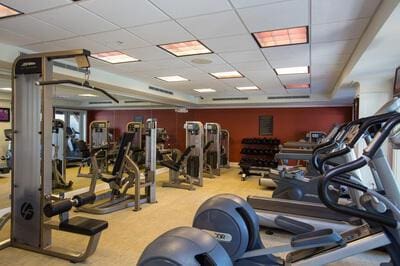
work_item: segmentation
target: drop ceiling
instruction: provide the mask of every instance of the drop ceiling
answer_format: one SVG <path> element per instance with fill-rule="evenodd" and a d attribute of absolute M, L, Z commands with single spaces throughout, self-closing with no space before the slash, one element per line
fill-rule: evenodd
<path fill-rule="evenodd" d="M 1 3 L 23 12 L 20 16 L 0 19 L 0 42 L 36 52 L 81 48 L 89 49 L 92 53 L 117 50 L 139 59 L 141 61 L 114 65 L 93 59 L 92 67 L 192 97 L 244 97 L 255 98 L 284 95 L 327 95 L 331 92 L 343 69 L 356 47 L 359 40 L 380 4 L 379 0 L 185 0 L 90 0 L 73 2 L 69 0 L 3 0 Z M 260 48 L 250 33 L 308 25 L 309 29 L 309 42 L 305 44 L 265 48 Z M 199 40 L 214 53 L 195 56 L 176 57 L 161 49 L 157 45 L 184 41 Z M 273 68 L 310 66 L 310 74 L 277 76 Z M 214 78 L 208 73 L 237 70 L 245 77 L 241 78 L 219 80 Z M 154 78 L 161 76 L 175 76 L 176 74 L 190 80 L 183 82 L 167 82 Z M 284 84 L 291 83 L 311 83 L 310 89 L 285 89 Z M 236 90 L 237 86 L 256 86 L 261 90 L 248 92 Z M 214 88 L 214 93 L 198 93 L 193 89 Z"/>

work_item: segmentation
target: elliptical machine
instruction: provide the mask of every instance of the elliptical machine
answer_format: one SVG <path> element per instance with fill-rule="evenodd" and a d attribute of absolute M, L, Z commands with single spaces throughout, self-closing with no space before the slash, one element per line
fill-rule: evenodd
<path fill-rule="evenodd" d="M 395 126 L 400 123 L 400 113 L 391 118 L 375 136 L 364 151 L 361 157 L 353 161 L 333 168 L 320 178 L 319 191 L 322 200 L 328 208 L 346 214 L 356 216 L 367 221 L 367 226 L 363 225 L 345 233 L 339 234 L 331 229 L 323 229 L 294 236 L 289 244 L 267 248 L 261 242 L 258 229 L 258 217 L 249 204 L 243 199 L 235 195 L 225 194 L 214 196 L 202 204 L 198 210 L 194 219 L 193 226 L 207 232 L 215 238 L 214 245 L 217 240 L 224 248 L 235 265 L 322 265 L 343 259 L 360 253 L 378 248 L 386 249 L 393 265 L 400 265 L 400 231 L 399 227 L 400 217 L 400 192 L 396 183 L 396 179 L 381 151 L 380 147 Z M 178 257 L 188 265 L 198 265 L 197 253 L 205 250 L 191 249 L 174 240 L 175 236 L 182 241 L 198 243 L 194 234 L 197 230 L 188 228 L 175 235 L 173 229 L 168 235 L 168 246 L 174 249 L 164 249 L 160 252 L 160 243 L 165 243 L 167 239 L 162 236 L 157 239 L 146 248 L 141 257 L 138 264 L 142 266 L 153 265 L 157 261 L 161 265 L 178 265 L 174 259 Z M 343 174 L 353 171 L 367 165 L 372 158 L 376 158 L 376 169 L 381 175 L 385 196 L 360 184 L 354 179 L 346 178 Z M 333 183 L 353 188 L 360 192 L 360 199 L 364 209 L 340 204 L 329 196 Z M 215 265 L 213 261 L 221 260 L 222 254 L 208 253 L 201 256 L 208 258 L 206 265 Z M 400 144 L 400 132 L 396 132 L 391 138 L 396 147 Z M 275 253 L 290 252 L 285 259 L 275 256 Z"/>

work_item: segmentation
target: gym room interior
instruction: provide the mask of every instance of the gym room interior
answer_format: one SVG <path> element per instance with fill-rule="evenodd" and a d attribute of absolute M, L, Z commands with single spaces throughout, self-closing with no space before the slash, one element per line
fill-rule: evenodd
<path fill-rule="evenodd" d="M 0 265 L 138 265 L 142 266 L 201 265 L 208 266 L 255 265 L 400 265 L 400 91 L 400 0 L 0 0 Z"/>

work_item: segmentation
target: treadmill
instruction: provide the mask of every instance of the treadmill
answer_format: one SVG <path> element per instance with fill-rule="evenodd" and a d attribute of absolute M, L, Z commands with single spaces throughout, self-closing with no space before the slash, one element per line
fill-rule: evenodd
<path fill-rule="evenodd" d="M 248 196 L 247 201 L 256 211 L 260 220 L 260 225 L 270 228 L 282 229 L 291 233 L 297 234 L 327 228 L 331 228 L 339 232 L 343 232 L 351 229 L 363 223 L 361 219 L 333 211 L 327 208 L 322 203 L 317 203 L 271 198 L 256 196 Z M 360 129 L 358 134 L 363 134 L 365 128 L 370 128 L 372 124 L 376 125 L 380 125 L 395 115 L 400 106 L 400 99 L 397 97 L 385 104 L 374 116 L 359 119 Z M 379 151 L 371 160 L 369 167 L 373 168 L 382 164 L 382 151 Z M 359 202 L 355 201 L 355 205 L 360 206 Z M 354 120 L 350 125 L 357 124 Z M 371 172 L 377 172 L 374 168 Z M 357 191 L 351 192 L 357 194 Z"/>

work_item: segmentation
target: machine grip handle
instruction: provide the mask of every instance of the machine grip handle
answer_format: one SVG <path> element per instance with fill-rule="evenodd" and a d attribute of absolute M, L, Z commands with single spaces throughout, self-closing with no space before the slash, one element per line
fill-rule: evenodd
<path fill-rule="evenodd" d="M 64 199 L 66 200 L 62 200 L 55 202 L 46 204 L 43 210 L 45 215 L 49 218 L 50 218 L 56 215 L 69 211 L 73 206 L 72 202 L 68 199 Z"/>

